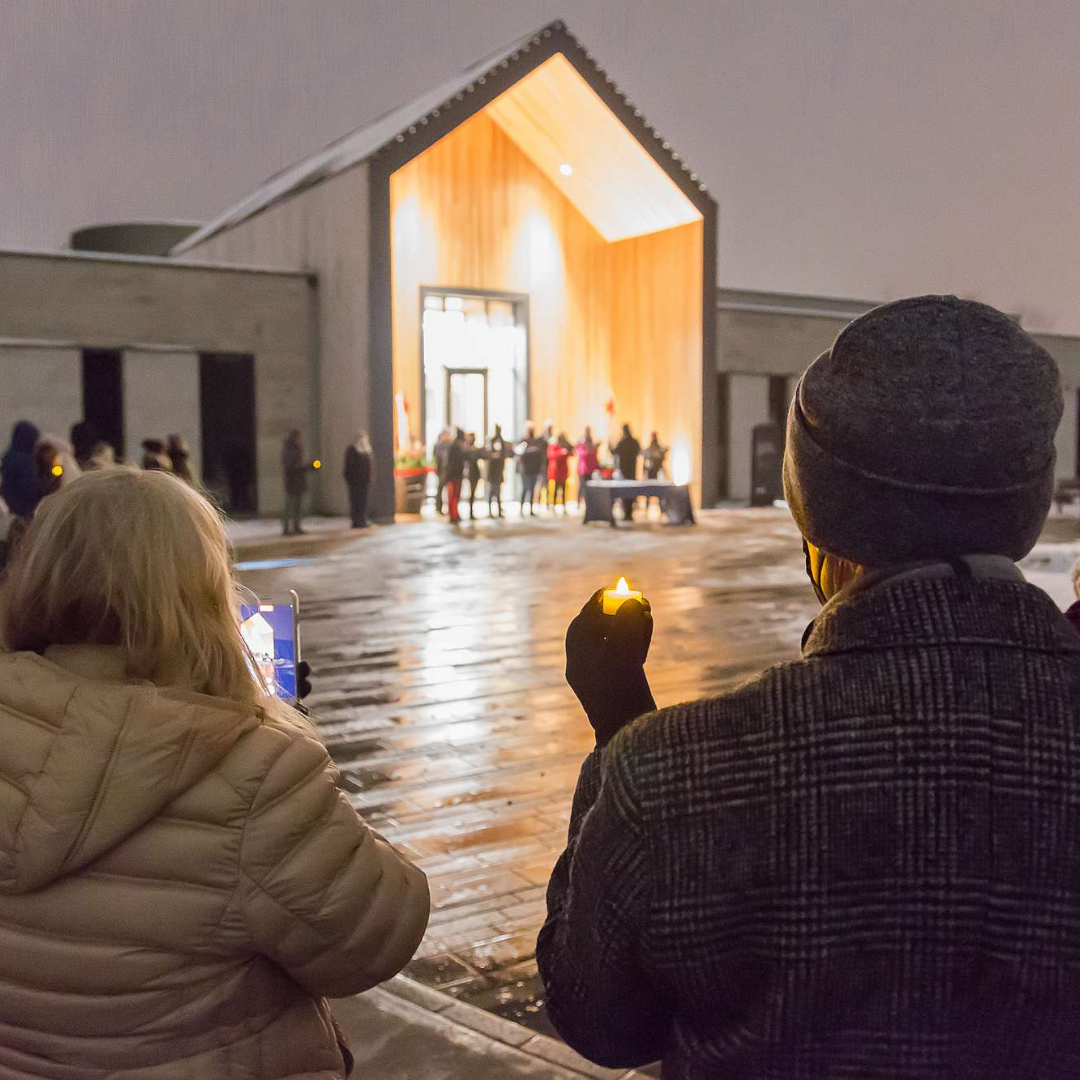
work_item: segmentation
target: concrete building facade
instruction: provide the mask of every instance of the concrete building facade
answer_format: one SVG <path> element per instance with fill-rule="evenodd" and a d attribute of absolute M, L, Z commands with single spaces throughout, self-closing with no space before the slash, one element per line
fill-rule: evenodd
<path fill-rule="evenodd" d="M 755 425 L 783 421 L 800 373 L 818 356 L 828 349 L 845 324 L 874 307 L 878 302 L 723 289 L 717 289 L 717 360 L 719 409 L 718 440 L 721 451 L 721 498 L 746 503 L 751 495 L 751 432 Z M 1065 409 L 1057 440 L 1057 477 L 1064 479 L 1078 476 L 1078 399 L 1080 395 L 1080 337 L 1035 333 L 1031 334 L 1057 361 L 1063 384 Z"/>
<path fill-rule="evenodd" d="M 213 372 L 213 358 L 249 357 L 253 372 L 254 454 L 257 467 L 257 511 L 279 513 L 283 502 L 281 470 L 274 467 L 287 432 L 295 426 L 318 433 L 318 372 L 315 282 L 309 273 L 181 263 L 171 259 L 76 253 L 4 252 L 0 252 L 0 432 L 22 417 L 66 437 L 70 425 L 83 417 L 93 360 L 111 360 L 119 400 L 120 434 L 111 433 L 129 460 L 138 461 L 141 440 L 182 433 L 192 447 L 197 473 L 224 484 L 222 456 L 229 449 L 227 414 L 216 430 L 208 432 L 203 397 L 215 388 L 201 385 Z"/>
<path fill-rule="evenodd" d="M 553 23 L 281 173 L 207 224 L 120 224 L 83 229 L 74 241 L 127 252 L 0 252 L 0 432 L 22 417 L 61 434 L 85 416 L 132 461 L 144 439 L 183 434 L 199 473 L 224 502 L 234 469 L 250 471 L 255 487 L 239 508 L 272 516 L 283 508 L 280 448 L 289 430 L 300 429 L 312 454 L 331 464 L 312 480 L 312 506 L 342 513 L 347 497 L 337 464 L 359 428 L 369 431 L 376 457 L 373 517 L 392 520 L 394 456 L 416 444 L 430 448 L 440 426 L 475 423 L 480 441 L 502 414 L 507 433 L 519 438 L 526 420 L 550 420 L 575 440 L 587 423 L 602 440 L 628 420 L 641 436 L 656 428 L 701 504 L 749 500 L 753 428 L 783 418 L 797 377 L 870 302 L 716 289 L 718 207 L 703 183 L 561 23 Z M 1060 364 L 1067 405 L 1058 442 L 1058 476 L 1076 477 L 1080 338 L 1035 334 Z M 430 360 L 457 333 L 452 360 Z"/>

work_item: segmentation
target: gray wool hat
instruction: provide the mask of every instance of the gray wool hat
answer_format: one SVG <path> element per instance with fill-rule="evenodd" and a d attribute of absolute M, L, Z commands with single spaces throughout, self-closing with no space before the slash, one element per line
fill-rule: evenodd
<path fill-rule="evenodd" d="M 819 549 L 874 569 L 911 561 L 999 553 L 1018 561 L 1033 548 L 1049 510 L 1054 486 L 1054 439 L 1064 407 L 1058 369 L 1051 356 L 1004 314 L 986 305 L 949 296 L 921 296 L 879 306 L 852 322 L 802 376 L 789 412 L 784 467 L 784 493 L 800 532 Z"/>

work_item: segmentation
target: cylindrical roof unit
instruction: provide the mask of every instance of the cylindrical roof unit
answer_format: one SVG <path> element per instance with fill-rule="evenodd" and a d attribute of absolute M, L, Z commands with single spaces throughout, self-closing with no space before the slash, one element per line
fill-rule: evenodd
<path fill-rule="evenodd" d="M 168 255 L 172 248 L 199 228 L 199 224 L 172 222 L 124 222 L 89 226 L 73 232 L 70 238 L 71 250 L 82 251 L 163 257 Z"/>

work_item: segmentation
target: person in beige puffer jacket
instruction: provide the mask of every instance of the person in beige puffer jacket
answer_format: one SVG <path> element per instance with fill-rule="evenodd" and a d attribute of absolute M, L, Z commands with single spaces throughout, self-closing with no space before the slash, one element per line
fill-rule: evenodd
<path fill-rule="evenodd" d="M 392 976 L 411 958 L 426 928 L 430 902 L 424 875 L 364 824 L 337 788 L 335 769 L 310 723 L 257 684 L 240 636 L 227 541 L 214 510 L 202 497 L 168 474 L 119 469 L 86 475 L 43 502 L 0 591 L 0 864 L 0 1078 L 173 1080 L 341 1078 L 346 1070 L 326 998 L 358 993 Z"/>

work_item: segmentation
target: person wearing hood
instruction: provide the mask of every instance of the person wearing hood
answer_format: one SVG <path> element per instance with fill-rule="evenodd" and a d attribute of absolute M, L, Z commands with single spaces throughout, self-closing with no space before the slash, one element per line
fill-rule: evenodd
<path fill-rule="evenodd" d="M 35 447 L 35 462 L 37 467 L 39 484 L 43 497 L 55 493 L 82 474 L 71 445 L 57 435 L 49 433 L 40 435 Z"/>
<path fill-rule="evenodd" d="M 1016 564 L 1036 543 L 1051 504 L 1063 393 L 1054 359 L 1006 315 L 980 303 L 929 295 L 887 304 L 856 319 L 803 374 L 789 412 L 784 467 L 784 494 L 803 539 L 807 574 L 823 609 L 804 634 L 801 658 L 769 670 L 727 694 L 656 711 L 644 666 L 653 633 L 650 607 L 632 599 L 605 616 L 598 592 L 567 633 L 567 677 L 595 730 L 596 746 L 579 775 L 566 850 L 553 872 L 537 954 L 548 1016 L 565 1040 L 594 1063 L 631 1069 L 659 1059 L 669 1080 L 705 1077 L 992 1077 L 997 1080 L 1080 1076 L 1080 817 L 1080 638 L 1045 593 L 1025 581 Z"/>
<path fill-rule="evenodd" d="M 425 875 L 365 825 L 338 786 L 338 774 L 312 724 L 259 681 L 239 629 L 239 597 L 223 525 L 211 503 L 175 477 L 159 471 L 118 469 L 89 473 L 43 502 L 11 564 L 0 597 L 0 945 L 0 1076 L 190 1077 L 341 1080 L 347 1069 L 326 998 L 357 994 L 393 976 L 410 960 L 428 924 L 429 898 Z"/>
<path fill-rule="evenodd" d="M 11 513 L 25 519 L 31 519 L 43 494 L 35 454 L 36 445 L 40 435 L 38 428 L 27 420 L 17 422 L 14 426 L 9 447 L 0 459 L 0 496 L 6 503 Z"/>

